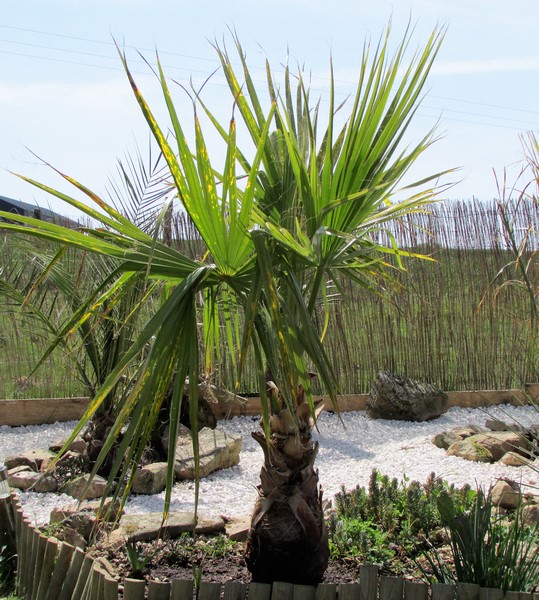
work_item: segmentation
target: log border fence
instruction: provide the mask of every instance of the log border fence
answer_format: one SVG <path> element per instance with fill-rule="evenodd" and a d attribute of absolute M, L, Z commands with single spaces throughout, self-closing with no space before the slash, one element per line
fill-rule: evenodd
<path fill-rule="evenodd" d="M 16 426 L 52 423 L 56 421 L 78 420 L 87 408 L 89 402 L 89 398 L 35 398 L 33 399 L 6 399 L 0 400 L 0 425 Z M 455 406 L 473 408 L 505 404 L 521 405 L 533 401 L 539 405 L 539 383 L 527 383 L 523 389 L 502 390 L 454 391 L 447 392 L 449 408 Z M 246 401 L 238 399 L 232 400 L 226 404 L 222 403 L 212 406 L 215 412 L 216 417 L 220 419 L 236 416 L 256 416 L 261 414 L 260 398 L 252 397 Z M 366 409 L 368 394 L 357 394 L 355 395 L 343 395 L 338 397 L 339 411 L 344 412 L 362 410 Z M 330 402 L 322 396 L 327 401 L 326 410 L 332 410 Z"/>
<path fill-rule="evenodd" d="M 194 580 L 177 579 L 167 582 L 125 579 L 122 583 L 115 579 L 97 559 L 93 559 L 79 548 L 43 535 L 24 514 L 17 495 L 13 492 L 11 499 L 14 515 L 17 550 L 17 581 L 18 597 L 27 600 L 255 600 L 539 600 L 539 593 L 519 592 L 503 592 L 498 589 L 481 588 L 477 585 L 460 583 L 455 585 L 437 583 L 427 584 L 398 577 L 379 575 L 377 565 L 364 565 L 360 567 L 359 581 L 352 583 L 322 583 L 315 587 L 278 582 L 272 584 L 227 582 L 223 585 L 201 580 L 197 591 Z"/>

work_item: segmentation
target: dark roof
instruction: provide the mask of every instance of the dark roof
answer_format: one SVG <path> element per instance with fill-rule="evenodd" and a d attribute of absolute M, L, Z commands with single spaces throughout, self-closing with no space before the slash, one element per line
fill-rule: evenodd
<path fill-rule="evenodd" d="M 51 210 L 37 205 L 24 202 L 0 195 L 0 210 L 17 214 L 33 217 L 38 217 L 43 220 L 47 221 L 56 222 L 73 227 L 79 225 L 75 221 Z"/>

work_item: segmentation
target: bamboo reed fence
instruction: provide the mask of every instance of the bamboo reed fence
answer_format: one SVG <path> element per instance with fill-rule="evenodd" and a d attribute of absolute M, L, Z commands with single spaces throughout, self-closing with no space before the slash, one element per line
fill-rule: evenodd
<path fill-rule="evenodd" d="M 355 286 L 346 286 L 331 298 L 332 307 L 325 343 L 343 394 L 367 394 L 378 371 L 388 370 L 411 378 L 428 381 L 447 391 L 515 388 L 538 378 L 539 335 L 530 316 L 530 297 L 519 283 L 520 274 L 512 267 L 500 274 L 503 267 L 514 262 L 515 257 L 509 248 L 510 240 L 503 226 L 498 202 L 448 201 L 430 206 L 425 214 L 416 214 L 392 224 L 391 230 L 399 246 L 429 256 L 434 260 L 403 259 L 406 272 L 395 272 L 396 286 L 388 290 L 387 301 Z M 84 391 L 70 372 L 65 357 L 53 354 L 46 366 L 29 379 L 25 377 L 32 369 L 46 346 L 42 341 L 28 341 L 17 321 L 3 318 L 0 310 L 0 398 L 32 398 L 37 394 L 49 396 L 84 395 Z M 535 291 L 535 310 L 539 302 L 539 202 L 531 197 L 517 202 L 507 202 L 504 209 L 513 228 L 516 245 L 528 239 L 524 259 L 529 262 L 528 276 Z M 201 259 L 205 251 L 200 239 L 184 213 L 176 213 L 172 223 L 171 242 L 193 258 Z M 216 376 L 217 382 L 232 390 L 236 367 L 230 356 L 237 348 L 227 348 L 224 340 Z M 247 363 L 241 394 L 257 392 L 258 381 L 253 363 Z M 6 262 L 9 256 L 8 240 L 0 249 L 0 262 Z M 379 243 L 387 243 L 388 239 L 379 233 Z M 535 342 L 535 355 L 530 346 L 530 341 Z"/>
<path fill-rule="evenodd" d="M 142 600 L 383 600 L 539 600 L 539 593 L 517 592 L 504 593 L 499 589 L 486 589 L 474 584 L 460 583 L 456 585 L 436 583 L 430 585 L 397 577 L 380 575 L 376 565 L 360 566 L 358 582 L 337 584 L 323 583 L 316 586 L 294 585 L 277 581 L 272 584 L 227 582 L 223 585 L 202 580 L 196 586 L 194 580 L 174 579 L 170 582 L 149 581 L 129 579 L 119 582 L 105 568 L 102 563 L 69 544 L 44 536 L 24 515 L 17 497 L 14 493 L 11 500 L 14 512 L 18 555 L 17 576 L 18 597 L 27 600 Z"/>

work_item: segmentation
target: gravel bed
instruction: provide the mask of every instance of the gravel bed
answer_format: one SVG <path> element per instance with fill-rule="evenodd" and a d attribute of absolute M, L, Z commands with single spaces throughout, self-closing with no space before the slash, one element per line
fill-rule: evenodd
<path fill-rule="evenodd" d="M 539 412 L 533 407 L 500 406 L 487 409 L 452 408 L 440 418 L 424 423 L 371 419 L 362 411 L 342 414 L 342 421 L 336 414 L 326 413 L 321 415 L 315 436 L 320 445 L 317 463 L 325 498 L 332 498 L 343 486 L 348 489 L 358 485 L 367 485 L 373 467 L 388 476 L 424 482 L 431 472 L 454 484 L 487 487 L 501 477 L 508 477 L 532 488 L 539 484 L 539 472 L 529 467 L 510 467 L 500 464 L 476 463 L 450 456 L 430 443 L 432 436 L 442 431 L 466 424 L 483 425 L 486 418 L 495 417 L 510 423 L 518 423 L 525 426 L 539 423 Z M 233 516 L 249 514 L 254 503 L 259 472 L 263 457 L 262 450 L 249 434 L 259 428 L 259 418 L 239 417 L 226 421 L 221 421 L 218 426 L 227 431 L 243 435 L 243 445 L 238 466 L 211 474 L 200 483 L 200 510 L 207 514 Z M 47 447 L 50 443 L 66 436 L 74 426 L 74 422 L 40 426 L 0 427 L 0 459 L 20 451 Z M 54 494 L 21 493 L 21 498 L 26 514 L 38 523 L 47 522 L 52 507 L 72 502 L 70 496 Z M 151 496 L 134 496 L 127 502 L 126 513 L 158 512 L 162 510 L 164 493 Z M 188 510 L 193 509 L 194 483 L 182 481 L 174 486 L 171 510 Z"/>

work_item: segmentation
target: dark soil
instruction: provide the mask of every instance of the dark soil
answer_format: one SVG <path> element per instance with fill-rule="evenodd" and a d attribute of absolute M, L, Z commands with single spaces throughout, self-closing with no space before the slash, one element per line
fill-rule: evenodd
<path fill-rule="evenodd" d="M 109 564 L 109 568 L 120 581 L 127 577 L 156 581 L 169 581 L 173 579 L 195 579 L 199 574 L 202 581 L 224 584 L 228 581 L 247 583 L 251 582 L 251 577 L 243 558 L 243 544 L 228 541 L 226 551 L 208 551 L 207 538 L 201 536 L 195 544 L 191 540 L 181 539 L 164 541 L 160 540 L 146 543 L 140 542 L 134 547 L 136 554 L 140 559 L 137 569 L 133 562 L 129 560 L 125 546 L 116 549 L 97 544 L 89 550 L 94 556 L 104 558 Z M 360 559 L 349 558 L 344 560 L 330 560 L 323 583 L 353 583 L 359 580 Z M 405 577 L 412 580 L 419 581 L 417 566 L 403 555 L 390 567 L 386 567 L 380 570 L 381 574 Z M 142 567 L 144 561 L 148 562 Z"/>

